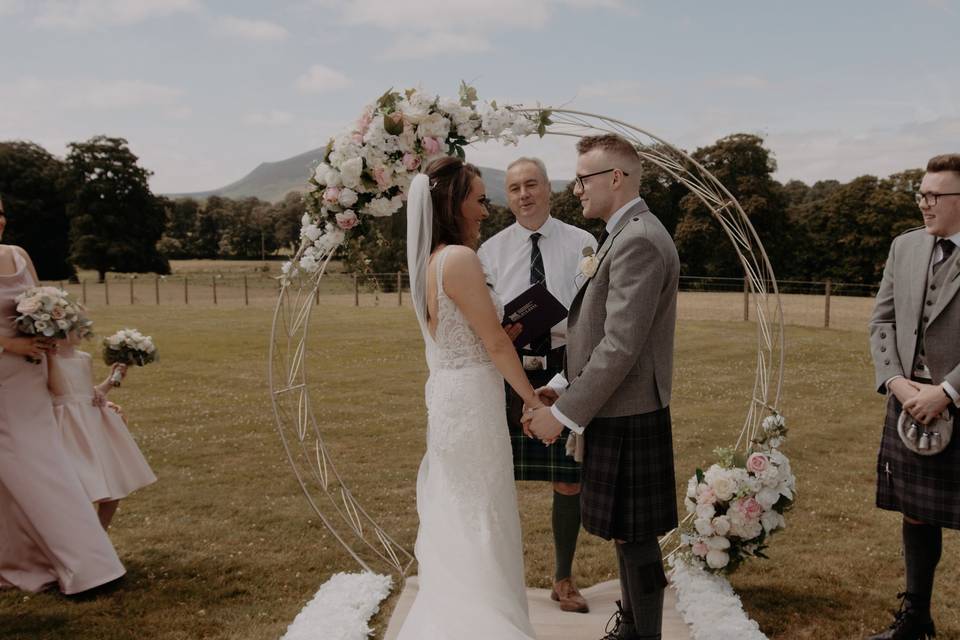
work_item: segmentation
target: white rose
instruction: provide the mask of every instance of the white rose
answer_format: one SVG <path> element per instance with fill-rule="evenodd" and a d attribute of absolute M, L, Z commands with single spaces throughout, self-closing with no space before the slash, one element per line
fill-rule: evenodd
<path fill-rule="evenodd" d="M 345 161 L 341 166 L 341 178 L 343 185 L 349 188 L 354 189 L 360 187 L 360 179 L 363 168 L 363 159 L 358 157 Z"/>
<path fill-rule="evenodd" d="M 586 256 L 581 259 L 579 265 L 579 272 L 588 278 L 592 278 L 596 273 L 599 263 L 599 261 L 595 255 L 589 255 L 591 256 Z"/>
<path fill-rule="evenodd" d="M 696 476 L 694 476 L 689 479 L 687 487 L 686 497 L 691 498 L 696 498 L 697 494 L 697 489 L 699 484 Z"/>
<path fill-rule="evenodd" d="M 726 516 L 718 516 L 713 519 L 712 525 L 717 536 L 725 536 L 729 533 L 731 526 L 730 519 Z"/>
<path fill-rule="evenodd" d="M 780 528 L 785 528 L 785 520 L 782 514 L 772 510 L 766 512 L 761 516 L 760 520 L 763 527 L 768 533 Z"/>
<path fill-rule="evenodd" d="M 780 494 L 776 489 L 769 487 L 765 487 L 756 494 L 756 501 L 762 506 L 764 510 L 770 510 L 773 506 L 779 500 Z"/>
<path fill-rule="evenodd" d="M 356 192 L 349 188 L 345 188 L 340 191 L 339 198 L 339 204 L 346 208 L 352 207 L 357 201 L 358 197 Z"/>
<path fill-rule="evenodd" d="M 698 533 L 704 536 L 712 536 L 715 532 L 711 523 L 710 519 L 699 518 L 694 521 L 694 526 Z"/>
<path fill-rule="evenodd" d="M 712 549 L 707 553 L 706 562 L 709 567 L 715 569 L 721 569 L 728 565 L 730 559 L 728 553 L 716 549 Z"/>
<path fill-rule="evenodd" d="M 434 137 L 445 140 L 449 133 L 450 127 L 450 121 L 439 113 L 432 113 L 420 121 L 417 130 L 417 134 L 419 138 Z"/>
<path fill-rule="evenodd" d="M 720 501 L 728 501 L 733 497 L 737 490 L 737 484 L 734 479 L 727 475 L 718 475 L 709 483 Z"/>
<path fill-rule="evenodd" d="M 714 505 L 709 503 L 707 504 L 699 504 L 696 509 L 696 513 L 698 518 L 709 520 L 713 518 L 716 512 Z"/>
<path fill-rule="evenodd" d="M 317 226 L 313 224 L 309 224 L 303 228 L 302 232 L 302 236 L 308 238 L 311 242 L 315 241 L 319 238 L 322 233 L 321 229 Z"/>

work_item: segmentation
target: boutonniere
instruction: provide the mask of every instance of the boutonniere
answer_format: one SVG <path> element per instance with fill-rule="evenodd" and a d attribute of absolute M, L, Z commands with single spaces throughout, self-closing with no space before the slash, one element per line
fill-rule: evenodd
<path fill-rule="evenodd" d="M 583 276 L 588 279 L 592 278 L 596 273 L 599 263 L 598 257 L 596 256 L 592 247 L 588 246 L 583 248 L 582 253 L 582 258 L 579 264 L 579 273 Z"/>

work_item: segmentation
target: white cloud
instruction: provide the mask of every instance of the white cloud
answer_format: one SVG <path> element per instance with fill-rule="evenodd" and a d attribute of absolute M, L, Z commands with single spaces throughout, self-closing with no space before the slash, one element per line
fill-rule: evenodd
<path fill-rule="evenodd" d="M 390 48 L 386 50 L 381 57 L 395 59 L 407 59 L 424 58 L 434 56 L 484 52 L 492 49 L 489 40 L 484 36 L 477 34 L 462 34 L 447 32 L 437 32 L 423 35 L 410 34 L 399 37 Z"/>
<path fill-rule="evenodd" d="M 706 80 L 705 85 L 712 88 L 744 90 L 749 89 L 762 89 L 768 87 L 770 83 L 764 78 L 760 76 L 752 74 L 727 74 L 713 77 Z"/>
<path fill-rule="evenodd" d="M 13 15 L 22 12 L 25 6 L 24 0 L 0 0 L 0 16 L 9 15 Z"/>
<path fill-rule="evenodd" d="M 273 127 L 286 125 L 292 123 L 294 119 L 293 115 L 287 112 L 276 110 L 272 110 L 262 113 L 250 113 L 243 117 L 243 123 L 250 126 L 262 126 Z"/>
<path fill-rule="evenodd" d="M 197 0 L 46 0 L 38 4 L 38 11 L 35 21 L 38 26 L 54 29 L 82 30 L 107 26 L 136 24 L 151 18 L 198 10 L 200 6 Z"/>
<path fill-rule="evenodd" d="M 300 91 L 306 93 L 321 93 L 335 91 L 349 86 L 351 82 L 349 78 L 340 72 L 326 66 L 317 64 L 310 67 L 307 72 L 299 77 L 297 81 L 297 86 Z"/>
<path fill-rule="evenodd" d="M 216 34 L 258 41 L 275 41 L 285 39 L 290 33 L 282 26 L 273 22 L 262 20 L 254 20 L 228 16 L 217 19 L 213 28 Z"/>
<path fill-rule="evenodd" d="M 617 103 L 630 104 L 647 104 L 653 102 L 655 97 L 655 89 L 648 83 L 630 80 L 606 81 L 588 84 L 580 87 L 577 92 L 578 97 L 590 100 L 604 100 Z"/>
<path fill-rule="evenodd" d="M 503 28 L 517 27 L 538 28 L 545 25 L 549 17 L 549 2 L 545 0 L 485 0 L 481 5 L 475 0 L 407 0 L 401 3 L 394 0 L 353 0 L 343 4 L 343 18 L 348 24 L 367 25 L 390 31 L 409 31 L 432 32 L 454 31 L 466 29 L 475 30 L 486 27 Z"/>
<path fill-rule="evenodd" d="M 61 97 L 65 105 L 73 108 L 103 110 L 118 110 L 152 106 L 175 107 L 182 94 L 181 89 L 137 80 L 108 82 L 96 81 L 78 86 L 66 88 Z"/>

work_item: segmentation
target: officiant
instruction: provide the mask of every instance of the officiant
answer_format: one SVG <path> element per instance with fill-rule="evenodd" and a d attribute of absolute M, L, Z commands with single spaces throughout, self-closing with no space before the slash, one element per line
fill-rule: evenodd
<path fill-rule="evenodd" d="M 584 249 L 596 250 L 596 239 L 587 231 L 553 218 L 550 214 L 551 188 L 544 163 L 538 158 L 520 157 L 508 166 L 505 181 L 508 204 L 516 222 L 490 238 L 477 250 L 489 283 L 505 304 L 541 281 L 550 293 L 568 309 L 581 283 L 577 276 Z M 552 523 L 555 549 L 555 573 L 552 597 L 564 611 L 589 612 L 588 604 L 578 591 L 572 576 L 572 567 L 580 526 L 580 465 L 565 453 L 567 430 L 550 447 L 525 436 L 520 421 L 523 403 L 512 389 L 506 384 L 507 419 L 512 443 L 515 480 L 550 481 L 553 487 Z M 566 321 L 562 320 L 550 330 L 518 349 L 527 375 L 534 388 L 543 387 L 557 372 L 562 372 L 566 337 Z"/>

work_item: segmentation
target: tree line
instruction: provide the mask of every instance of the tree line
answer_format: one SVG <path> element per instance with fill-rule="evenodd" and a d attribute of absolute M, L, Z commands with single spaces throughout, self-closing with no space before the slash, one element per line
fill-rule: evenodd
<path fill-rule="evenodd" d="M 300 220 L 304 209 L 300 194 L 292 192 L 275 205 L 255 198 L 234 199 L 212 196 L 203 201 L 187 198 L 173 200 L 152 194 L 147 183 L 150 172 L 142 167 L 123 139 L 98 136 L 84 142 L 70 144 L 66 159 L 59 159 L 32 142 L 0 142 L 0 192 L 4 197 L 8 216 L 7 241 L 23 245 L 32 255 L 43 279 L 63 279 L 75 274 L 75 267 L 96 269 L 102 277 L 108 271 L 169 273 L 169 258 L 260 258 L 294 251 L 299 241 Z M 865 175 L 844 183 L 832 179 L 809 185 L 795 179 L 783 185 L 773 178 L 777 163 L 760 136 L 736 133 L 694 151 L 690 157 L 718 178 L 738 201 L 760 237 L 778 279 L 841 281 L 866 284 L 879 283 L 891 237 L 922 223 L 914 198 L 923 172 L 914 168 L 883 178 Z M 676 240 L 684 275 L 739 277 L 743 272 L 724 232 L 713 219 L 707 206 L 662 168 L 646 162 L 641 194 Z M 368 222 L 365 235 L 351 237 L 341 256 L 348 269 L 369 273 L 389 273 L 405 270 L 405 219 L 402 213 Z M 599 234 L 602 222 L 584 220 L 571 185 L 552 196 L 552 213 L 557 218 Z M 494 207 L 483 229 L 485 239 L 513 222 L 512 216 L 506 208 Z"/>

